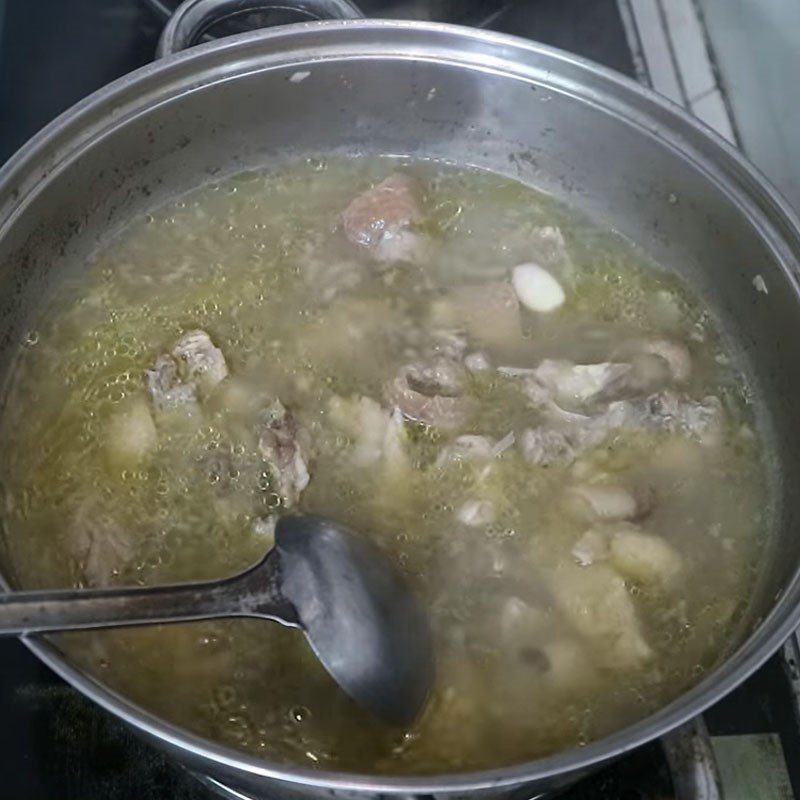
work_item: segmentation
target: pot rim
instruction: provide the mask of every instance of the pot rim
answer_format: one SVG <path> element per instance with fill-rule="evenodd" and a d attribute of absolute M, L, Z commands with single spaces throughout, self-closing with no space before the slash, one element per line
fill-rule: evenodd
<path fill-rule="evenodd" d="M 448 24 L 369 19 L 303 23 L 233 36 L 197 46 L 145 66 L 106 85 L 60 115 L 34 136 L 0 169 L 0 238 L 4 235 L 25 203 L 63 165 L 86 149 L 96 137 L 164 99 L 157 94 L 156 80 L 172 70 L 177 80 L 195 77 L 180 93 L 197 87 L 196 75 L 217 61 L 228 65 L 242 56 L 236 76 L 246 71 L 359 55 L 336 46 L 339 39 L 382 37 L 390 43 L 381 50 L 366 48 L 359 56 L 415 58 L 436 62 L 446 60 L 442 52 L 403 49 L 403 36 L 430 44 L 442 39 L 449 41 L 456 66 L 501 74 L 531 83 L 542 82 L 559 93 L 570 93 L 613 114 L 669 147 L 675 148 L 744 211 L 777 258 L 797 296 L 800 255 L 800 222 L 789 204 L 740 152 L 686 111 L 621 74 L 564 51 L 518 37 Z M 191 755 L 246 774 L 319 788 L 392 794 L 468 792 L 519 785 L 598 766 L 672 730 L 708 708 L 759 668 L 800 624 L 800 568 L 772 607 L 743 643 L 699 683 L 650 716 L 586 745 L 542 758 L 488 770 L 422 775 L 375 775 L 287 766 L 217 744 L 160 718 L 69 663 L 54 644 L 44 639 L 21 637 L 27 647 L 68 683 L 109 711 L 145 733 Z M 244 57 L 249 50 L 268 51 L 274 60 L 252 68 Z M 545 60 L 568 75 L 564 80 L 555 69 L 532 68 L 524 62 L 525 55 Z M 231 72 L 209 77 L 208 82 L 230 78 Z M 302 49 L 304 37 L 309 39 L 314 50 Z"/>

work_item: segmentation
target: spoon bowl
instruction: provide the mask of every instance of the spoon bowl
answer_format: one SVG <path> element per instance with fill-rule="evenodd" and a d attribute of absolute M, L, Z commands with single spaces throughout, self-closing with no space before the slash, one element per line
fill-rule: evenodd
<path fill-rule="evenodd" d="M 433 649 L 427 617 L 400 572 L 373 542 L 321 517 L 305 515 L 284 517 L 277 523 L 275 551 L 280 560 L 281 592 L 295 610 L 311 646 L 321 662 L 342 688 L 357 702 L 381 718 L 400 724 L 412 722 L 424 705 L 434 678 Z"/>
<path fill-rule="evenodd" d="M 222 580 L 142 588 L 124 588 L 10 593 L 0 596 L 0 635 L 26 635 L 50 632 L 198 620 L 225 617 L 255 617 L 302 629 L 314 653 L 341 688 L 358 704 L 390 724 L 407 725 L 423 710 L 434 680 L 434 656 L 429 620 L 401 572 L 375 543 L 330 520 L 316 515 L 291 515 L 280 518 L 275 528 L 275 546 L 260 562 L 237 575 Z"/>

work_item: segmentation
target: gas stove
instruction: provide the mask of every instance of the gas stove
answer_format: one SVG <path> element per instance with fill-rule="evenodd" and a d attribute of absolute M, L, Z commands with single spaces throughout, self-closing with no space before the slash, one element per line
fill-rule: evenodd
<path fill-rule="evenodd" d="M 0 640 L 0 796 L 12 800 L 195 800 L 244 797 L 210 780 L 187 772 L 141 740 L 130 729 L 72 689 L 46 668 L 18 640 Z M 740 800 L 788 800 L 800 794 L 800 640 L 796 636 L 750 680 L 703 716 L 666 738 L 640 748 L 564 793 L 561 798 L 603 800 Z M 177 0 L 62 0 L 45 4 L 11 0 L 0 0 L 0 163 L 57 114 L 98 87 L 152 60 L 160 31 Z M 647 83 L 699 114 L 712 114 L 721 133 L 736 142 L 736 127 L 719 114 L 726 109 L 721 88 L 715 84 L 690 97 L 691 79 L 676 60 L 674 82 L 662 56 L 668 51 L 654 46 L 659 34 L 652 10 L 668 20 L 684 2 L 669 0 L 358 0 L 367 16 L 454 22 L 524 36 L 577 53 Z M 722 105 L 710 106 L 718 92 Z"/>

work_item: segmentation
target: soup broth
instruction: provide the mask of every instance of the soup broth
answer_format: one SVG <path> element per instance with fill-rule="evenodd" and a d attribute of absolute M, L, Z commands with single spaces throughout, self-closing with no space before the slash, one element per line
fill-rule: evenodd
<path fill-rule="evenodd" d="M 493 767 L 583 744 L 650 714 L 698 681 L 734 647 L 762 551 L 768 495 L 746 385 L 727 355 L 703 302 L 627 243 L 521 183 L 491 174 L 436 164 L 364 158 L 308 161 L 233 177 L 200 189 L 131 224 L 58 289 L 21 351 L 0 424 L 7 543 L 19 583 L 26 588 L 150 584 L 226 576 L 255 562 L 271 547 L 275 516 L 289 509 L 322 513 L 376 539 L 404 570 L 430 611 L 438 658 L 436 688 L 424 715 L 409 731 L 389 728 L 355 707 L 317 663 L 300 633 L 266 622 L 235 620 L 63 635 L 56 639 L 71 659 L 147 709 L 211 739 L 284 763 L 384 773 L 420 773 Z"/>

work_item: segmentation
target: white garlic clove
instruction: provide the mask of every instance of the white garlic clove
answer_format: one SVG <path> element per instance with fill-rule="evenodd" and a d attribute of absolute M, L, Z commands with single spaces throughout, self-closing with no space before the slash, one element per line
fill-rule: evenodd
<path fill-rule="evenodd" d="M 565 293 L 559 282 L 546 269 L 532 262 L 518 265 L 512 271 L 512 285 L 520 303 L 530 310 L 542 313 L 550 312 L 560 307 L 565 301 Z"/>

